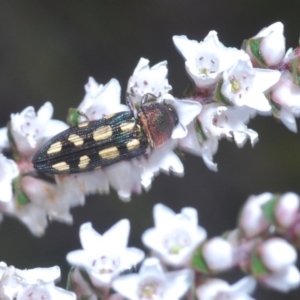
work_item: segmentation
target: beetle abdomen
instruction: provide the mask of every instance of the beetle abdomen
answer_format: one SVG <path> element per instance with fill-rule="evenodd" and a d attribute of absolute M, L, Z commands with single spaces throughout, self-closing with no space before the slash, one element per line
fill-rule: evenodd
<path fill-rule="evenodd" d="M 33 159 L 33 164 L 36 169 L 45 173 L 59 174 L 85 172 L 104 167 L 125 159 L 130 159 L 146 153 L 148 142 L 143 130 L 134 117 L 132 112 L 122 112 L 107 116 L 99 120 L 83 122 L 62 132 L 48 141 L 37 153 Z"/>

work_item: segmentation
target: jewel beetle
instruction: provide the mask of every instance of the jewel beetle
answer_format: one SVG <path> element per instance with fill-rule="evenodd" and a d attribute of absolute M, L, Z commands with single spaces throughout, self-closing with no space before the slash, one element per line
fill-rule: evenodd
<path fill-rule="evenodd" d="M 107 115 L 98 120 L 89 121 L 85 121 L 62 132 L 52 138 L 37 151 L 32 161 L 35 169 L 44 173 L 55 174 L 70 174 L 91 171 L 108 166 L 123 160 L 128 160 L 143 155 L 147 155 L 150 151 L 159 147 L 164 143 L 171 138 L 172 132 L 175 127 L 178 123 L 178 117 L 174 108 L 170 105 L 164 102 L 156 102 L 156 97 L 151 94 L 145 94 L 142 99 L 140 106 L 135 114 L 132 104 L 128 96 L 127 101 L 130 110 Z"/>

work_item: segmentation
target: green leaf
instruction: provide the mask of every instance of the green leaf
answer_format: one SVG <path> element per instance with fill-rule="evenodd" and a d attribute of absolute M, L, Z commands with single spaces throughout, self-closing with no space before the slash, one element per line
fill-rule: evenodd
<path fill-rule="evenodd" d="M 263 264 L 261 258 L 256 254 L 252 254 L 250 262 L 250 266 L 251 274 L 256 277 L 259 277 L 268 273 L 267 269 L 266 268 Z"/>
<path fill-rule="evenodd" d="M 198 138 L 199 143 L 202 144 L 207 140 L 207 138 L 203 131 L 202 126 L 199 120 L 197 118 L 194 123 L 194 127 Z"/>
<path fill-rule="evenodd" d="M 75 286 L 74 286 L 72 278 L 74 273 L 76 269 L 76 267 L 71 267 L 71 268 L 68 274 L 67 280 L 66 289 L 70 291 L 74 291 Z"/>
<path fill-rule="evenodd" d="M 14 179 L 12 184 L 13 188 L 13 191 L 15 195 L 17 202 L 17 203 L 19 206 L 23 206 L 29 203 L 30 203 L 30 199 L 27 196 L 22 190 L 20 185 L 21 183 L 22 176 L 20 174 L 18 177 Z"/>
<path fill-rule="evenodd" d="M 221 91 L 222 86 L 223 82 L 223 79 L 220 79 L 218 83 L 215 90 L 214 96 L 214 100 L 222 104 L 228 105 L 232 105 L 231 104 L 230 100 L 223 95 Z"/>
<path fill-rule="evenodd" d="M 280 119 L 279 115 L 281 108 L 282 107 L 271 99 L 269 99 L 270 104 L 272 109 L 272 113 L 275 118 Z"/>
<path fill-rule="evenodd" d="M 76 109 L 74 108 L 70 108 L 68 112 L 67 119 L 66 121 L 69 126 L 74 126 L 78 125 L 80 116 L 81 116 L 80 112 Z"/>
<path fill-rule="evenodd" d="M 193 83 L 189 82 L 183 93 L 183 95 L 185 98 L 189 98 L 195 96 L 195 95 L 197 92 Z"/>
<path fill-rule="evenodd" d="M 255 39 L 249 39 L 248 42 L 249 45 L 252 53 L 256 60 L 256 61 L 260 67 L 265 68 L 267 68 L 267 66 L 262 56 L 261 55 L 260 50 L 260 46 L 262 39 L 263 38 L 257 38 Z"/>
<path fill-rule="evenodd" d="M 274 212 L 275 208 L 277 204 L 280 199 L 280 195 L 274 195 L 274 197 L 272 198 L 267 202 L 261 206 L 263 213 L 266 218 L 271 224 L 276 225 L 276 222 Z"/>
<path fill-rule="evenodd" d="M 204 273 L 210 273 L 210 271 L 208 267 L 202 254 L 202 247 L 201 247 L 197 249 L 194 254 L 191 261 L 191 266 L 197 270 L 198 271 Z"/>
<path fill-rule="evenodd" d="M 300 59 L 298 56 L 291 60 L 290 66 L 290 70 L 292 74 L 293 78 L 293 82 L 299 86 L 300 84 Z"/>

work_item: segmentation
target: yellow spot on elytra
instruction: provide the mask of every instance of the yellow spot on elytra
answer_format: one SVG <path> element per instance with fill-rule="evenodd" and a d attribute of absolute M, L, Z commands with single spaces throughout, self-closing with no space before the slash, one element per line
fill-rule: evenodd
<path fill-rule="evenodd" d="M 79 160 L 80 160 L 78 166 L 81 170 L 82 169 L 86 167 L 89 163 L 90 162 L 90 158 L 86 155 L 82 155 L 84 156 L 81 156 Z"/>
<path fill-rule="evenodd" d="M 52 164 L 52 168 L 57 169 L 55 170 L 62 171 L 69 170 L 70 168 L 70 166 L 65 162 L 61 162 L 57 163 L 53 165 Z"/>
<path fill-rule="evenodd" d="M 99 156 L 103 159 L 113 159 L 119 156 L 119 149 L 118 151 L 117 147 L 110 147 L 105 149 L 104 149 L 100 151 L 99 152 Z"/>
<path fill-rule="evenodd" d="M 139 147 L 140 143 L 138 139 L 133 139 L 127 143 L 126 146 L 129 151 L 131 151 Z"/>
<path fill-rule="evenodd" d="M 72 142 L 72 144 L 73 142 L 75 146 L 79 146 L 83 145 L 84 141 L 83 138 L 78 135 L 74 134 L 72 134 L 68 137 L 68 141 Z"/>
<path fill-rule="evenodd" d="M 96 141 L 98 141 L 106 139 L 112 136 L 113 132 L 111 126 L 101 126 L 93 132 L 93 139 Z"/>
<path fill-rule="evenodd" d="M 58 142 L 53 143 L 49 148 L 47 151 L 47 153 L 48 155 L 60 152 L 62 148 L 62 144 L 59 140 Z"/>
<path fill-rule="evenodd" d="M 89 124 L 89 122 L 88 121 L 80 123 L 77 125 L 79 128 L 87 127 Z"/>
<path fill-rule="evenodd" d="M 115 113 L 111 113 L 113 114 L 109 114 L 105 116 L 104 115 L 104 119 L 109 119 L 115 116 L 117 114 Z"/>
<path fill-rule="evenodd" d="M 130 131 L 134 128 L 135 124 L 134 122 L 127 122 L 120 125 L 120 127 L 121 131 L 126 132 Z"/>

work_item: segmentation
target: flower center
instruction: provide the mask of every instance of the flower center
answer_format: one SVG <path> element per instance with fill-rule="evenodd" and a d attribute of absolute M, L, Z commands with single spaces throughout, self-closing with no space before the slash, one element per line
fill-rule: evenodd
<path fill-rule="evenodd" d="M 147 279 L 140 283 L 139 285 L 138 292 L 138 296 L 140 300 L 158 300 L 163 298 L 163 292 L 164 288 L 163 283 L 159 281 L 156 279 L 151 279 L 147 278 Z"/>
<path fill-rule="evenodd" d="M 92 266 L 97 269 L 100 274 L 109 274 L 114 272 L 118 267 L 118 261 L 116 258 L 110 257 L 104 255 L 100 257 L 93 260 L 92 262 Z"/>
<path fill-rule="evenodd" d="M 229 80 L 231 84 L 231 90 L 233 93 L 237 93 L 241 88 L 241 84 L 240 83 L 235 77 L 236 76 L 232 76 Z"/>
<path fill-rule="evenodd" d="M 179 254 L 181 250 L 187 247 L 191 244 L 191 239 L 189 235 L 185 230 L 179 229 L 175 229 L 164 236 L 163 243 L 163 244 L 167 250 L 170 254 L 175 254 L 175 255 Z"/>

